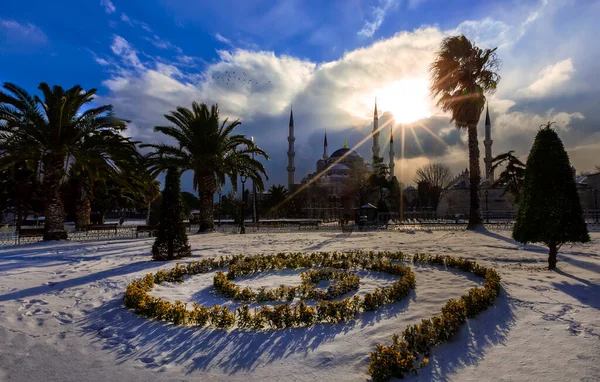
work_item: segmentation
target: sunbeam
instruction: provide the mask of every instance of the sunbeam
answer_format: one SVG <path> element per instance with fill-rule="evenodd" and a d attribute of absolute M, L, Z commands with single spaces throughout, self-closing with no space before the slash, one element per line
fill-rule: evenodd
<path fill-rule="evenodd" d="M 415 131 L 414 126 L 410 126 L 410 130 L 413 137 L 418 148 L 422 155 L 425 155 L 425 152 L 417 135 Z"/>

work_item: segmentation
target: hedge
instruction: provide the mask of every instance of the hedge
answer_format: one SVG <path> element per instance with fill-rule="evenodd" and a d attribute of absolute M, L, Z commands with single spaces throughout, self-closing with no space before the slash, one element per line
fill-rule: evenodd
<path fill-rule="evenodd" d="M 210 325 L 220 328 L 228 328 L 237 323 L 240 328 L 268 328 L 279 329 L 298 326 L 309 326 L 321 322 L 335 323 L 353 319 L 360 311 L 372 311 L 384 304 L 398 301 L 408 295 L 415 286 L 415 276 L 411 269 L 398 263 L 409 258 L 400 252 L 356 252 L 346 253 L 333 252 L 305 253 L 280 253 L 275 255 L 227 256 L 216 259 L 206 259 L 183 266 L 178 264 L 169 271 L 161 270 L 129 283 L 124 298 L 125 305 L 143 316 L 183 325 L 188 324 L 202 326 Z M 215 305 L 209 308 L 195 303 L 192 310 L 187 309 L 187 304 L 179 301 L 172 303 L 149 294 L 154 285 L 164 282 L 183 282 L 184 276 L 204 273 L 229 265 L 228 273 L 217 272 L 214 279 L 215 288 L 227 297 L 248 301 L 292 300 L 297 294 L 306 299 L 320 299 L 313 308 L 302 301 L 297 305 L 284 304 L 275 306 L 263 305 L 252 310 L 246 305 L 231 311 L 228 306 Z M 290 268 L 295 268 L 323 267 L 302 273 L 304 283 L 298 287 L 282 286 L 273 290 L 255 292 L 249 288 L 239 288 L 230 279 L 263 271 Z M 358 283 L 358 276 L 352 274 L 348 269 L 360 269 L 384 272 L 401 277 L 390 286 L 379 288 L 362 296 L 348 297 L 341 301 L 330 301 L 335 297 L 348 292 Z M 317 289 L 314 282 L 325 278 L 339 279 L 339 283 L 324 291 Z"/>
<path fill-rule="evenodd" d="M 353 319 L 358 312 L 375 310 L 381 305 L 399 300 L 408 295 L 415 286 L 415 275 L 409 267 L 398 264 L 407 261 L 459 269 L 484 278 L 483 287 L 476 287 L 457 300 L 451 299 L 441 308 L 441 313 L 414 325 L 408 325 L 400 334 L 394 334 L 390 345 L 377 344 L 375 351 L 371 353 L 368 371 L 374 381 L 385 381 L 393 377 L 400 378 L 426 365 L 431 348 L 448 341 L 459 331 L 462 324 L 469 318 L 474 317 L 492 305 L 500 292 L 500 276 L 495 270 L 481 266 L 473 261 L 455 257 L 425 254 L 405 255 L 401 252 L 367 252 L 356 251 L 347 253 L 331 252 L 307 253 L 280 253 L 275 255 L 225 256 L 215 259 L 205 259 L 182 266 L 178 264 L 169 271 L 162 270 L 131 282 L 127 287 L 124 298 L 125 305 L 143 316 L 180 325 L 213 326 L 219 328 L 228 328 L 237 323 L 238 327 L 251 329 L 282 328 L 313 325 L 319 322 L 337 322 Z M 264 301 L 262 297 L 248 297 L 258 293 L 239 288 L 230 281 L 234 278 L 268 270 L 320 267 L 324 269 L 305 272 L 304 280 L 313 282 L 321 277 L 339 272 L 341 276 L 345 270 L 360 269 L 384 272 L 401 277 L 389 287 L 377 288 L 362 298 L 358 296 L 348 297 L 341 301 L 320 300 L 315 306 L 308 306 L 303 300 L 295 305 L 285 304 L 274 306 L 265 305 L 252 309 L 245 305 L 233 310 L 226 306 L 216 305 L 209 307 L 194 303 L 190 311 L 186 304 L 179 301 L 173 303 L 148 295 L 154 286 L 163 282 L 183 282 L 184 276 L 205 273 L 229 265 L 228 273 L 219 272 L 215 278 L 215 286 L 220 283 L 221 292 L 231 297 L 247 298 L 251 301 Z M 270 300 L 289 299 L 292 287 L 285 287 L 290 289 L 273 290 L 265 293 Z M 294 288 L 294 297 L 298 291 Z"/>
<path fill-rule="evenodd" d="M 473 261 L 447 256 L 418 254 L 413 257 L 412 262 L 439 265 L 459 269 L 485 278 L 483 287 L 476 287 L 472 289 L 458 300 L 451 299 L 441 308 L 441 314 L 422 320 L 420 324 L 408 325 L 401 335 L 396 334 L 392 335 L 392 344 L 385 346 L 380 344 L 376 345 L 376 350 L 370 354 L 370 362 L 368 371 L 374 381 L 386 381 L 393 377 L 401 378 L 406 375 L 417 370 L 427 364 L 431 348 L 448 341 L 459 331 L 461 326 L 468 318 L 472 318 L 493 304 L 500 291 L 500 276 L 496 271 L 479 265 Z"/>

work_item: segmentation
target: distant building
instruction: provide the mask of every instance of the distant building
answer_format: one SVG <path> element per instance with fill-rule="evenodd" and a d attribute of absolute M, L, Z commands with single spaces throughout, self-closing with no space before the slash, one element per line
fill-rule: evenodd
<path fill-rule="evenodd" d="M 592 174 L 576 177 L 576 181 L 577 189 L 580 199 L 583 211 L 587 211 L 596 210 L 595 214 L 598 213 L 598 206 L 600 202 L 598 192 L 600 192 L 600 172 Z"/>
<path fill-rule="evenodd" d="M 309 173 L 301 179 L 300 183 L 295 183 L 295 160 L 294 141 L 295 143 L 293 113 L 291 110 L 290 115 L 288 145 L 288 189 L 293 191 L 302 186 L 323 189 L 328 196 L 339 197 L 344 189 L 348 184 L 353 170 L 364 170 L 367 174 L 373 171 L 372 164 L 365 161 L 363 157 L 357 152 L 349 148 L 346 141 L 342 147 L 336 150 L 329 157 L 328 152 L 328 143 L 327 134 L 324 135 L 323 148 L 323 157 L 316 162 L 315 171 Z M 375 102 L 373 121 L 372 138 L 373 142 L 372 147 L 373 158 L 379 157 L 380 153 L 379 138 L 380 133 L 377 107 L 377 103 Z M 391 176 L 394 176 L 395 165 L 394 164 L 394 155 L 393 134 L 390 130 L 389 168 Z"/>
<path fill-rule="evenodd" d="M 488 109 L 486 110 L 484 148 L 485 146 L 485 155 L 484 159 L 486 176 L 481 180 L 479 191 L 480 207 L 483 217 L 487 212 L 494 217 L 513 216 L 516 212 L 516 207 L 513 195 L 505 191 L 504 187 L 500 186 L 493 187 L 495 180 L 494 174 L 491 170 L 492 152 L 492 145 L 491 122 Z M 443 195 L 437 209 L 437 216 L 453 215 L 457 214 L 468 215 L 470 202 L 469 179 L 469 173 L 466 169 L 453 180 L 452 185 Z M 597 209 L 599 195 L 593 190 L 600 190 L 600 173 L 584 175 L 576 178 L 577 188 L 583 211 L 591 211 Z M 572 167 L 573 176 L 576 176 L 576 169 Z"/>

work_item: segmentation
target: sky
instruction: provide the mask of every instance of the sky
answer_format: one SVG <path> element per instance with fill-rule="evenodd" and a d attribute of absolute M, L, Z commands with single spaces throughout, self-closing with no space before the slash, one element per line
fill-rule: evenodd
<path fill-rule="evenodd" d="M 7 1 L 0 9 L 0 82 L 13 82 L 36 94 L 40 81 L 69 88 L 77 83 L 85 88 L 98 88 L 97 105 L 112 104 L 117 116 L 131 120 L 127 133 L 144 142 L 168 141 L 166 137 L 154 132 L 152 127 L 167 123 L 163 115 L 178 106 L 190 106 L 193 101 L 219 105 L 222 118 L 241 119 L 240 132 L 250 136 L 269 154 L 267 185 L 287 183 L 287 138 L 290 107 L 294 112 L 296 144 L 296 183 L 310 171 L 323 153 L 323 135 L 327 132 L 330 154 L 346 141 L 370 161 L 372 119 L 374 102 L 377 96 L 382 130 L 380 144 L 388 162 L 388 136 L 393 128 L 396 154 L 396 174 L 404 184 L 412 183 L 415 169 L 429 162 L 442 162 L 457 172 L 467 167 L 466 133 L 457 131 L 449 122 L 449 116 L 437 109 L 427 90 L 430 82 L 429 66 L 443 38 L 462 33 L 482 48 L 498 48 L 501 81 L 496 92 L 487 98 L 492 122 L 493 155 L 512 150 L 525 161 L 539 126 L 553 120 L 577 171 L 588 171 L 600 164 L 600 89 L 595 82 L 600 54 L 600 44 L 594 43 L 600 31 L 600 0 L 279 0 L 126 0 Z M 183 174 L 182 190 L 191 191 L 191 174 Z M 479 129 L 481 153 L 484 128 L 481 117 Z M 404 129 L 404 150 L 400 146 Z"/>

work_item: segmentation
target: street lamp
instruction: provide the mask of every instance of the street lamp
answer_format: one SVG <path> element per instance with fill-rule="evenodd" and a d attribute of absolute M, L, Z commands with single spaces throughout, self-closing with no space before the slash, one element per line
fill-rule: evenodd
<path fill-rule="evenodd" d="M 598 190 L 594 188 L 592 191 L 594 195 L 595 211 L 595 223 L 598 223 L 598 207 L 597 194 Z"/>
<path fill-rule="evenodd" d="M 221 219 L 222 201 L 222 185 L 219 185 L 218 188 L 219 201 L 218 216 L 218 227 L 222 226 L 221 225 Z"/>
<path fill-rule="evenodd" d="M 486 223 L 489 223 L 489 218 L 488 201 L 488 194 L 489 194 L 488 190 L 485 190 L 484 195 L 485 193 L 485 201 L 486 211 L 485 209 L 486 217 Z"/>
<path fill-rule="evenodd" d="M 256 206 L 257 200 L 257 190 L 254 178 L 252 181 L 253 193 L 253 207 L 252 205 L 253 211 L 253 223 L 258 223 L 257 205 Z M 252 135 L 251 140 L 254 145 L 254 138 Z M 252 154 L 252 159 L 254 159 L 255 155 L 253 151 Z"/>
<path fill-rule="evenodd" d="M 241 209 L 240 222 L 240 234 L 245 234 L 244 215 L 244 205 L 245 187 L 245 183 L 247 179 L 246 175 L 242 173 L 240 176 L 241 181 L 242 185 Z"/>

